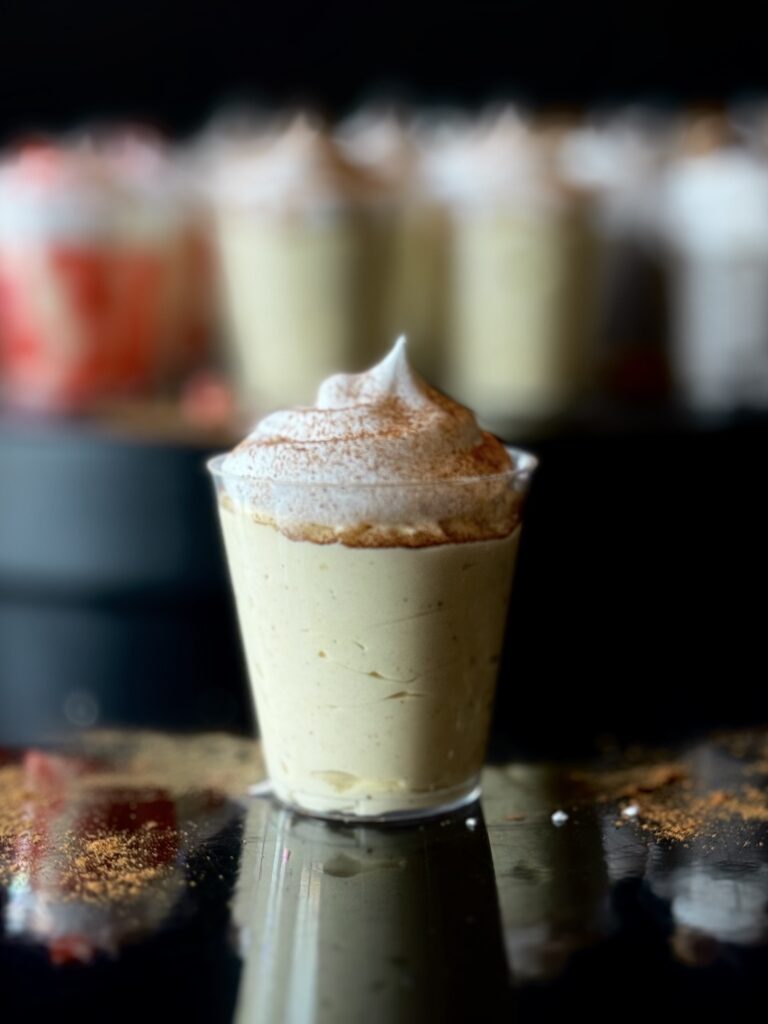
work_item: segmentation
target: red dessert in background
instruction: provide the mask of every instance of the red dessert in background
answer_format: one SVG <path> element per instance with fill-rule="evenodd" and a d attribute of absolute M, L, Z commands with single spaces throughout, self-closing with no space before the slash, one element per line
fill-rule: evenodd
<path fill-rule="evenodd" d="M 208 337 L 210 268 L 200 223 L 167 154 L 155 143 L 130 135 L 117 135 L 75 145 L 36 145 L 23 148 L 0 164 L 0 371 L 6 403 L 16 407 L 53 412 L 79 411 L 107 397 L 129 394 L 145 395 L 202 362 Z"/>

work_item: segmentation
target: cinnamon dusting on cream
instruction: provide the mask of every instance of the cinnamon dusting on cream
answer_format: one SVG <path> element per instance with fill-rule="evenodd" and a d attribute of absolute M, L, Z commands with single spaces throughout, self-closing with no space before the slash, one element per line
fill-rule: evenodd
<path fill-rule="evenodd" d="M 354 546 L 411 546 L 507 536 L 520 521 L 521 489 L 515 485 L 533 469 L 534 460 L 522 453 L 510 453 L 496 438 L 481 429 L 471 411 L 430 387 L 414 372 L 407 359 L 404 338 L 400 338 L 388 356 L 365 374 L 339 374 L 322 383 L 315 406 L 277 412 L 265 418 L 223 461 L 221 472 L 231 504 L 245 508 L 255 520 L 273 525 L 292 538 L 326 543 L 339 541 Z"/>

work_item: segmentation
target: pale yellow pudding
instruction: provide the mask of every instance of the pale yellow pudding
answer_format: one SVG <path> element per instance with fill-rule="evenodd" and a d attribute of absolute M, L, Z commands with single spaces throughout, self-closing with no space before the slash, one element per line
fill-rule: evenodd
<path fill-rule="evenodd" d="M 483 762 L 519 528 L 503 539 L 418 547 L 359 548 L 290 539 L 225 502 L 221 516 L 254 695 L 259 714 L 270 778 L 280 799 L 314 811 L 369 815 L 431 806 L 438 791 L 442 800 L 464 796 L 475 784 Z"/>

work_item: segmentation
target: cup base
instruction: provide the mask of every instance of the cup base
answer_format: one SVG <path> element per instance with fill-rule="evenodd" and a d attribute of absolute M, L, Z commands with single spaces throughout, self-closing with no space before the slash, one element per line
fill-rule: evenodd
<path fill-rule="evenodd" d="M 473 782 L 472 786 L 456 794 L 456 788 L 435 796 L 444 798 L 440 802 L 412 808 L 383 811 L 367 814 L 344 810 L 337 810 L 325 808 L 311 808 L 289 798 L 284 797 L 271 786 L 262 783 L 255 795 L 269 795 L 282 806 L 299 815 L 333 822 L 392 825 L 405 824 L 449 815 L 476 802 L 481 796 L 481 787 L 479 783 Z"/>

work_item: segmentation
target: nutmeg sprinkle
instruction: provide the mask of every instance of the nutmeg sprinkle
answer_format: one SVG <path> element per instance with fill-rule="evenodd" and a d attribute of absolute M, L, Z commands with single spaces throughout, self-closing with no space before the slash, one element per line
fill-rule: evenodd
<path fill-rule="evenodd" d="M 70 756 L 30 752 L 24 762 L 0 767 L 0 885 L 8 885 L 16 878 L 47 899 L 62 903 L 76 901 L 87 904 L 129 905 L 151 891 L 160 897 L 162 888 L 178 875 L 178 853 L 194 845 L 194 820 L 186 832 L 178 827 L 176 814 L 179 798 L 203 816 L 226 803 L 227 799 L 246 794 L 249 786 L 265 777 L 259 744 L 250 740 L 216 734 L 193 737 L 171 737 L 158 734 L 103 731 L 89 734 Z"/>

